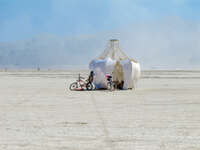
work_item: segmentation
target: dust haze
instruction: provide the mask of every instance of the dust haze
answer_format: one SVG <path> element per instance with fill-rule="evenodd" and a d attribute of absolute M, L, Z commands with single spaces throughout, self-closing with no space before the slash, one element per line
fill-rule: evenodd
<path fill-rule="evenodd" d="M 114 38 L 119 38 L 122 49 L 127 53 L 127 55 L 138 60 L 141 64 L 143 68 L 150 69 L 154 68 L 173 69 L 194 69 L 200 67 L 200 25 L 197 23 L 184 21 L 179 18 L 167 18 L 160 22 L 154 22 L 148 23 L 142 22 L 108 32 L 85 35 L 87 34 L 72 36 L 59 36 L 51 34 L 40 34 L 32 38 L 28 38 L 25 40 L 10 42 L 4 42 L 0 43 L 0 61 L 1 67 L 26 68 L 44 67 L 45 68 L 51 67 L 66 68 L 73 65 L 86 67 L 90 60 L 99 55 L 104 49 L 109 39 Z"/>

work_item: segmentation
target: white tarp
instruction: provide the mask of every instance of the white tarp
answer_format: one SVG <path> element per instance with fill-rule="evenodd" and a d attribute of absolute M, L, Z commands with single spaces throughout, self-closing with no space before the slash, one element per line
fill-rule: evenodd
<path fill-rule="evenodd" d="M 96 59 L 91 62 L 89 68 L 90 66 L 90 70 L 93 70 L 95 74 L 94 81 L 95 86 L 98 88 L 107 88 L 107 85 L 106 74 L 110 74 L 113 75 L 114 69 L 115 66 L 117 61 L 110 58 L 107 58 L 103 60 Z M 132 61 L 128 59 L 126 60 L 119 61 L 122 66 L 123 66 L 124 80 L 124 84 L 123 89 L 125 89 L 134 88 L 135 76 L 136 69 L 134 68 L 138 67 L 134 65 L 137 65 Z"/>

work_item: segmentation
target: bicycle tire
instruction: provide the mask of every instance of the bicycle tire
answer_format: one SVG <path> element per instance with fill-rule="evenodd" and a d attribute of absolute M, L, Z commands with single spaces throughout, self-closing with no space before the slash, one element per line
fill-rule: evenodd
<path fill-rule="evenodd" d="M 107 89 L 111 91 L 113 91 L 114 87 L 112 83 L 113 82 L 108 82 L 107 85 Z"/>
<path fill-rule="evenodd" d="M 87 83 L 86 85 L 86 89 L 90 91 L 93 90 L 93 86 L 92 83 Z"/>
<path fill-rule="evenodd" d="M 76 90 L 78 88 L 78 84 L 79 83 L 75 82 L 71 84 L 70 85 L 69 89 L 72 91 Z"/>

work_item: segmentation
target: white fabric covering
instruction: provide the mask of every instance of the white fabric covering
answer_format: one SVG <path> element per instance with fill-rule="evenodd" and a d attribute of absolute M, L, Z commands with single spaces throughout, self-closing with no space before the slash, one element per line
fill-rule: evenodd
<path fill-rule="evenodd" d="M 94 79 L 94 83 L 97 89 L 100 88 L 107 88 L 107 85 L 106 74 L 108 74 L 112 75 L 113 72 L 117 61 L 119 61 L 122 66 L 123 66 L 123 70 L 124 82 L 123 89 L 135 88 L 136 83 L 140 76 L 140 64 L 128 58 L 125 54 L 119 47 L 119 41 L 117 40 L 110 40 L 110 42 L 104 52 L 97 58 L 91 61 L 90 65 L 89 66 L 90 70 L 93 70 L 95 74 Z"/>
<path fill-rule="evenodd" d="M 103 60 L 99 60 L 97 59 L 93 60 L 91 64 L 90 65 L 90 70 L 93 70 L 95 74 L 94 81 L 95 86 L 98 88 L 107 88 L 107 85 L 106 74 L 111 74 L 111 76 L 114 69 L 115 63 L 116 65 L 116 60 L 112 60 L 111 58 L 107 58 Z M 140 68 L 139 63 L 136 63 L 128 59 L 129 60 L 124 60 L 120 61 L 120 64 L 122 64 L 124 73 L 124 79 L 125 77 L 123 89 L 134 88 L 137 81 L 140 76 Z"/>

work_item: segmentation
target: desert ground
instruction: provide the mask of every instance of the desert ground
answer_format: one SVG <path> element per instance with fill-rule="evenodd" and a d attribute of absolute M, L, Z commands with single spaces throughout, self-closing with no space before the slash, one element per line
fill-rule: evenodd
<path fill-rule="evenodd" d="M 200 71 L 182 71 L 143 71 L 136 90 L 116 91 L 111 92 L 106 90 L 96 91 L 70 91 L 69 86 L 77 77 L 79 72 L 87 78 L 87 71 L 0 71 L 0 149 L 3 150 L 200 150 Z"/>

